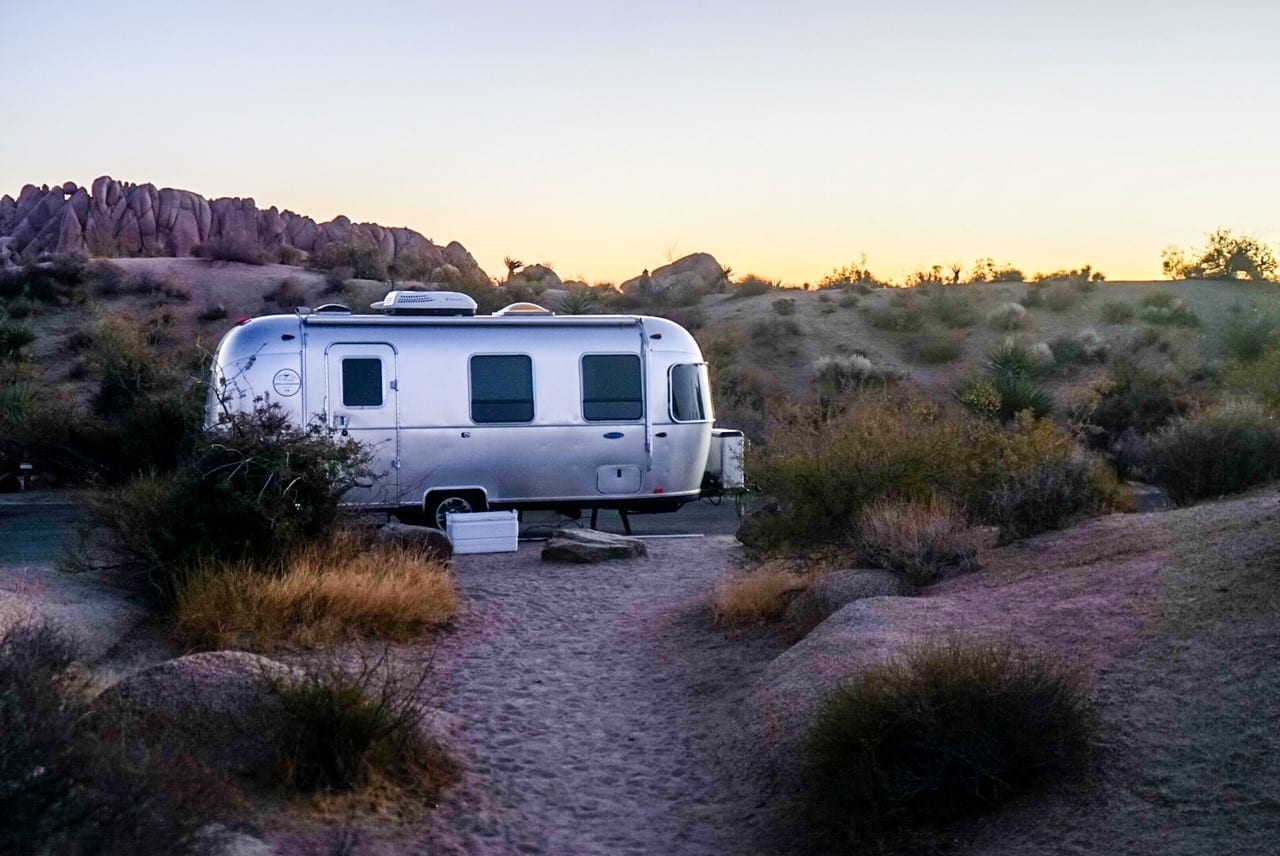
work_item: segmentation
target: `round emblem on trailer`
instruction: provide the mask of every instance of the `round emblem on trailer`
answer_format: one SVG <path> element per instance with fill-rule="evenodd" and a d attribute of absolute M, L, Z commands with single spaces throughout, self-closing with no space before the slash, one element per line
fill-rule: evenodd
<path fill-rule="evenodd" d="M 280 395 L 284 397 L 292 396 L 297 393 L 300 387 L 300 378 L 298 373 L 291 369 L 284 369 L 279 371 L 274 375 L 273 382 L 273 388 Z"/>

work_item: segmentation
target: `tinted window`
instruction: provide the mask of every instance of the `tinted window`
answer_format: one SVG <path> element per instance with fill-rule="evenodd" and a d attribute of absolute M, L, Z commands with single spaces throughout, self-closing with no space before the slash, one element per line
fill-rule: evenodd
<path fill-rule="evenodd" d="M 484 356 L 476 355 L 470 359 L 471 387 L 471 417 L 475 423 L 518 422 L 532 422 L 534 413 L 531 358 L 524 355 L 502 355 Z"/>
<path fill-rule="evenodd" d="M 380 407 L 383 402 L 382 361 L 378 358 L 345 358 L 341 361 L 342 369 L 342 402 L 345 407 Z"/>
<path fill-rule="evenodd" d="M 582 358 L 582 387 L 584 420 L 592 421 L 638 420 L 643 417 L 643 403 L 640 358 L 636 355 L 620 354 L 616 355 L 587 355 Z"/>
<path fill-rule="evenodd" d="M 677 365 L 672 368 L 670 376 L 671 390 L 671 411 L 673 419 L 677 421 L 702 421 L 706 419 L 706 411 L 704 393 L 704 373 L 700 365 Z"/>

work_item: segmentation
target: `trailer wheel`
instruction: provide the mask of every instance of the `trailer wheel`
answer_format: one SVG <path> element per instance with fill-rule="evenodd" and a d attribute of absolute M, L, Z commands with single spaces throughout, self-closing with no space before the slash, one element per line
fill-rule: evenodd
<path fill-rule="evenodd" d="M 485 510 L 485 503 L 482 495 L 473 493 L 441 493 L 429 497 L 426 506 L 428 523 L 441 530 L 447 530 L 447 515 L 451 513 L 468 513 Z"/>

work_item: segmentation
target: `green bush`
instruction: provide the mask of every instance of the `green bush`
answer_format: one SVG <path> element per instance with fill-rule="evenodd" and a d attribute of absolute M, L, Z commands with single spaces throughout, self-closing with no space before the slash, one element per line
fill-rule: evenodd
<path fill-rule="evenodd" d="M 1193 397 L 1183 384 L 1173 375 L 1157 372 L 1123 359 L 1112 366 L 1106 379 L 1101 386 L 1089 416 L 1089 422 L 1101 429 L 1103 440 L 1111 441 L 1130 429 L 1139 434 L 1148 434 L 1162 427 L 1172 420 L 1189 412 L 1194 403 Z"/>
<path fill-rule="evenodd" d="M 924 315 L 920 308 L 910 302 L 880 306 L 869 306 L 864 309 L 867 320 L 874 328 L 900 333 L 917 332 L 923 328 L 924 320 Z"/>
<path fill-rule="evenodd" d="M 936 289 L 929 295 L 926 306 L 928 312 L 945 326 L 954 329 L 963 329 L 975 326 L 981 320 L 975 301 L 966 294 L 964 289 L 949 287 Z"/>
<path fill-rule="evenodd" d="M 1089 770 L 1099 721 L 1083 675 L 1051 657 L 982 642 L 955 639 L 916 647 L 905 659 L 869 669 L 824 705 L 809 735 L 804 810 L 820 849 L 843 852 L 883 851 L 902 835 L 985 812 L 1050 785 L 1081 778 Z"/>
<path fill-rule="evenodd" d="M 989 524 L 999 527 L 1000 539 L 1005 542 L 1021 539 L 1043 531 L 1060 529 L 1074 519 L 1099 512 L 1104 506 L 1105 497 L 1100 491 L 1098 468 L 1106 466 L 1086 458 L 1073 459 L 1068 458 L 1041 463 L 1026 471 L 1012 474 L 1001 480 L 983 497 L 974 512 Z"/>
<path fill-rule="evenodd" d="M 742 298 L 758 296 L 769 293 L 779 287 L 779 284 L 753 274 L 748 274 L 739 281 L 731 291 L 731 296 Z"/>
<path fill-rule="evenodd" d="M 867 387 L 883 387 L 901 379 L 901 374 L 892 368 L 883 365 L 877 366 L 867 357 L 860 355 L 851 355 L 846 357 L 830 356 L 819 358 L 814 364 L 815 381 L 823 395 L 832 396 Z"/>
<path fill-rule="evenodd" d="M 1079 291 L 1065 284 L 1048 285 L 1045 300 L 1046 304 L 1051 311 L 1058 312 L 1066 311 L 1074 306 L 1079 301 Z"/>
<path fill-rule="evenodd" d="M 1107 324 L 1126 324 L 1132 322 L 1138 312 L 1132 304 L 1116 301 L 1109 301 L 1102 304 L 1100 308 L 1101 319 Z"/>
<path fill-rule="evenodd" d="M 795 298 L 780 298 L 773 301 L 771 305 L 774 312 L 782 316 L 788 316 L 794 314 L 795 310 Z"/>
<path fill-rule="evenodd" d="M 1057 364 L 1065 366 L 1103 362 L 1107 355 L 1106 344 L 1094 330 L 1085 329 L 1072 334 L 1056 337 L 1049 345 Z"/>
<path fill-rule="evenodd" d="M 965 338 L 962 334 L 943 334 L 939 335 L 924 335 L 911 338 L 905 345 L 904 352 L 908 359 L 928 364 L 939 364 L 953 362 L 962 355 Z"/>
<path fill-rule="evenodd" d="M 284 745 L 280 747 L 275 776 L 282 784 L 304 791 L 346 791 L 368 785 L 376 775 L 397 784 L 409 784 L 422 789 L 436 791 L 454 771 L 438 748 L 424 740 L 420 725 L 424 713 L 415 696 L 427 677 L 425 672 L 416 683 L 405 684 L 390 674 L 384 657 L 363 665 L 359 673 L 352 674 L 334 667 L 302 678 L 278 682 L 275 689 L 291 722 Z"/>
<path fill-rule="evenodd" d="M 20 624 L 0 633 L 0 853 L 132 854 L 146 852 L 185 852 L 193 832 L 225 809 L 224 793 L 210 784 L 216 777 L 162 754 L 141 751 L 114 732 L 113 724 L 90 716 L 84 688 L 66 669 L 77 655 L 74 647 L 60 632 L 47 625 Z"/>
<path fill-rule="evenodd" d="M 964 415 L 943 412 L 890 386 L 887 391 L 865 390 L 837 403 L 827 402 L 799 412 L 786 424 L 776 427 L 754 451 L 750 475 L 765 495 L 775 498 L 781 507 L 779 515 L 759 520 L 751 546 L 774 550 L 814 543 L 857 544 L 859 520 L 864 508 L 882 499 L 927 501 L 937 493 L 965 508 L 981 508 L 989 491 L 1005 480 L 1049 461 L 1067 459 L 1079 453 L 1073 439 L 1061 427 L 1025 414 L 1004 425 Z"/>
<path fill-rule="evenodd" d="M 1227 356 L 1242 363 L 1254 362 L 1260 359 L 1271 345 L 1276 341 L 1277 329 L 1277 318 L 1274 312 L 1263 313 L 1255 312 L 1245 317 L 1236 317 L 1231 320 L 1227 331 L 1225 350 Z"/>
<path fill-rule="evenodd" d="M 1280 477 L 1280 425 L 1274 417 L 1255 405 L 1236 404 L 1223 407 L 1168 425 L 1152 438 L 1149 446 L 1155 481 L 1166 489 L 1176 503 L 1183 504 L 1236 492 Z"/>
<path fill-rule="evenodd" d="M 1179 300 L 1169 306 L 1148 306 L 1139 313 L 1139 318 L 1142 322 L 1156 326 L 1169 327 L 1197 327 L 1201 324 L 1198 316 L 1184 303 Z"/>
<path fill-rule="evenodd" d="M 255 560 L 268 567 L 305 542 L 328 533 L 336 519 L 341 495 L 366 472 L 367 454 L 353 441 L 335 442 L 319 432 L 292 426 L 278 404 L 265 404 L 250 412 L 229 414 L 216 432 L 194 435 L 191 451 L 171 476 L 144 476 L 98 497 L 92 505 L 93 514 L 106 531 L 110 547 L 121 557 L 123 568 L 163 605 L 171 603 L 184 579 L 200 560 Z"/>

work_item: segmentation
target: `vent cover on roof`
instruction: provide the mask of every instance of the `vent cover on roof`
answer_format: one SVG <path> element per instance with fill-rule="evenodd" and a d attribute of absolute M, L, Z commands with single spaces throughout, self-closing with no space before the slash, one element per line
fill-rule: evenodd
<path fill-rule="evenodd" d="M 524 315 L 550 315 L 554 314 L 548 309 L 537 304 L 526 302 L 516 302 L 492 313 L 495 316 Z"/>
<path fill-rule="evenodd" d="M 381 310 L 390 315 L 439 316 L 475 316 L 477 303 L 470 297 L 461 293 L 440 291 L 432 292 L 402 291 L 391 291 L 382 300 L 371 304 L 373 310 Z"/>

